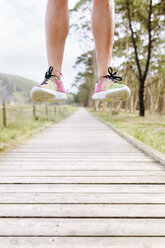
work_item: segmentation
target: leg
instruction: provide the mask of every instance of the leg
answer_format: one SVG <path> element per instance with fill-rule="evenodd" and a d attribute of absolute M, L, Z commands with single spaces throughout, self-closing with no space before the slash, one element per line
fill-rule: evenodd
<path fill-rule="evenodd" d="M 47 55 L 48 61 L 49 66 L 53 66 L 54 70 L 56 70 L 61 71 L 63 56 L 66 38 L 68 34 L 69 26 L 68 2 L 68 1 L 69 0 L 48 0 L 47 8 L 46 13 L 46 20 L 45 24 L 46 32 Z M 52 73 L 55 74 L 60 77 L 60 74 L 55 71 Z"/>
<path fill-rule="evenodd" d="M 47 55 L 49 67 L 49 71 L 45 75 L 45 80 L 39 85 L 33 87 L 30 94 L 34 102 L 54 102 L 66 100 L 67 98 L 63 84 L 60 79 L 61 73 L 60 75 L 61 70 L 65 43 L 69 28 L 68 0 L 48 0 L 47 8 L 46 13 L 46 21 L 45 23 L 46 33 Z M 56 77 L 51 77 L 52 74 L 58 76 Z M 51 66 L 53 68 L 53 72 L 52 70 Z"/>
<path fill-rule="evenodd" d="M 97 61 L 98 73 L 98 77 L 100 80 L 96 83 L 94 93 L 91 99 L 98 101 L 123 101 L 127 100 L 130 95 L 130 89 L 125 85 L 116 83 L 111 79 L 115 79 L 121 81 L 121 77 L 115 78 L 113 72 L 109 68 L 109 75 L 107 72 L 108 67 L 110 66 L 112 55 L 113 42 L 115 25 L 114 8 L 114 0 L 93 0 L 94 2 L 92 16 L 92 26 L 96 49 Z M 109 77 L 101 77 L 107 75 Z"/>
<path fill-rule="evenodd" d="M 113 42 L 115 25 L 114 4 L 114 0 L 92 0 L 94 1 L 92 14 L 92 26 L 93 34 L 95 41 L 96 53 L 97 57 L 98 77 L 99 78 L 102 76 L 107 74 L 107 68 L 110 66 L 112 55 Z"/>

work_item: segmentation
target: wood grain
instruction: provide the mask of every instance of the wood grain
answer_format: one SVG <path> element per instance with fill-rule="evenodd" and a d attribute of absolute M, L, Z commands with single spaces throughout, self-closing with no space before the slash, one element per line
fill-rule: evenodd
<path fill-rule="evenodd" d="M 140 150 L 135 147 L 104 124 L 92 116 L 85 109 L 80 109 L 76 114 L 35 135 L 26 142 L 9 153 L 4 154 L 0 156 L 0 248 L 25 248 L 29 247 L 38 248 L 78 248 L 119 248 L 123 247 L 132 248 L 165 248 L 165 168 Z"/>

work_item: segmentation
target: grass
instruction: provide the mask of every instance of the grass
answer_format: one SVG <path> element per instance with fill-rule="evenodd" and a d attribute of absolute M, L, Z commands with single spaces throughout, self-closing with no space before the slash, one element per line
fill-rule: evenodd
<path fill-rule="evenodd" d="M 144 117 L 140 117 L 138 116 L 138 112 L 134 113 L 130 113 L 122 111 L 119 113 L 114 112 L 113 114 L 107 111 L 105 112 L 94 112 L 94 111 L 90 109 L 90 111 L 94 113 L 97 116 L 108 122 L 139 140 L 165 154 L 165 116 L 162 116 L 158 114 L 151 115 L 151 114 L 146 112 L 146 116 Z"/>
<path fill-rule="evenodd" d="M 7 107 L 7 127 L 4 127 L 2 123 L 2 110 L 0 113 L 0 150 L 1 152 L 7 150 L 5 149 L 11 148 L 23 142 L 31 136 L 36 132 L 37 132 L 42 128 L 44 128 L 49 126 L 65 118 L 74 113 L 77 109 L 76 107 L 71 106 L 63 107 L 56 106 L 56 114 L 55 111 L 54 106 L 48 106 L 48 113 L 46 116 L 45 110 L 45 106 L 41 105 L 37 106 L 36 109 L 36 117 L 34 120 L 33 116 L 33 112 L 31 111 L 27 111 L 33 106 L 29 106 L 25 105 L 27 106 L 15 106 L 11 108 L 10 109 L 11 105 Z M 23 108 L 25 111 L 21 111 Z"/>

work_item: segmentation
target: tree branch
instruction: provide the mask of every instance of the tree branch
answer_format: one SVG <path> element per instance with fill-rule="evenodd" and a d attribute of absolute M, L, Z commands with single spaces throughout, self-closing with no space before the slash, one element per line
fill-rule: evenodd
<path fill-rule="evenodd" d="M 129 0 L 128 0 L 126 4 L 127 4 L 128 19 L 129 21 L 129 27 L 131 31 L 131 35 L 134 49 L 136 62 L 139 74 L 139 79 L 142 79 L 142 75 L 141 66 L 140 66 L 138 54 L 137 49 L 136 41 L 133 28 L 132 25 L 131 16 L 130 11 Z"/>
<path fill-rule="evenodd" d="M 135 72 L 131 66 L 129 66 L 130 69 L 137 79 L 139 79 L 139 77 L 137 73 Z"/>
<path fill-rule="evenodd" d="M 152 46 L 152 42 L 151 27 L 151 23 L 152 7 L 152 0 L 150 0 L 149 12 L 148 27 L 148 34 L 149 38 L 148 47 L 148 51 L 146 63 L 145 69 L 143 77 L 143 81 L 147 80 L 146 79 L 149 68 L 151 55 Z"/>

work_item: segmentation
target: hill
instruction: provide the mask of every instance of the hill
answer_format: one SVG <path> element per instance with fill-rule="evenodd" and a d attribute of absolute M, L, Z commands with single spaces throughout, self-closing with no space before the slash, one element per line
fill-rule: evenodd
<path fill-rule="evenodd" d="M 31 89 L 36 83 L 32 81 L 19 76 L 14 75 L 4 74 L 0 73 L 0 104 L 4 98 L 5 99 L 7 103 L 18 104 L 26 104 L 31 102 L 30 95 L 30 91 Z"/>

